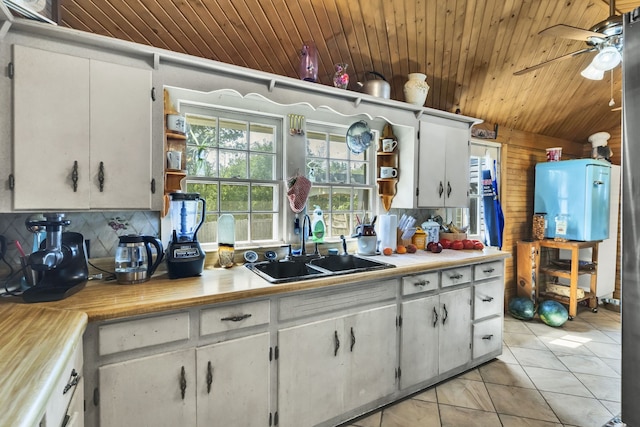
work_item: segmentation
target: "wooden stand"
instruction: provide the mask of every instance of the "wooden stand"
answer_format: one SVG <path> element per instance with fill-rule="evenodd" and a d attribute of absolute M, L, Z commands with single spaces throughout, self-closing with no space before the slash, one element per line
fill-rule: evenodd
<path fill-rule="evenodd" d="M 172 105 L 170 100 L 168 91 L 165 88 L 164 93 L 165 132 L 165 168 L 164 199 L 162 216 L 167 216 L 169 207 L 169 194 L 182 189 L 182 182 L 186 175 L 186 162 L 187 158 L 186 147 L 186 135 L 173 132 L 167 129 L 166 122 L 166 118 L 168 114 L 177 114 Z M 168 151 L 179 151 L 182 153 L 181 160 L 181 169 L 177 170 L 172 169 L 168 169 L 167 165 L 166 156 Z"/>
<path fill-rule="evenodd" d="M 388 212 L 391 208 L 391 204 L 396 192 L 398 177 L 390 178 L 380 178 L 380 167 L 392 167 L 399 171 L 398 166 L 398 146 L 391 152 L 384 152 L 382 149 L 382 139 L 391 139 L 396 140 L 396 138 L 392 131 L 391 125 L 387 123 L 383 130 L 382 135 L 379 139 L 379 146 L 376 153 L 377 167 L 377 180 L 378 194 L 381 198 L 384 210 Z"/>

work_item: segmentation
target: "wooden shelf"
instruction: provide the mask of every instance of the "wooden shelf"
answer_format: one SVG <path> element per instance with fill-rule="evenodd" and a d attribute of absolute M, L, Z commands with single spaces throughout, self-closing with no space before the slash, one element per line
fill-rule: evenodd
<path fill-rule="evenodd" d="M 386 152 L 382 151 L 381 147 L 383 139 L 396 139 L 395 135 L 393 134 L 391 125 L 387 123 L 384 127 L 381 137 L 379 139 L 379 148 L 376 154 L 376 181 L 378 189 L 378 194 L 381 198 L 384 210 L 388 212 L 391 208 L 392 201 L 397 191 L 396 187 L 398 180 L 397 178 L 380 178 L 380 167 L 389 167 L 396 168 L 399 175 L 398 148 L 391 152 Z"/>
<path fill-rule="evenodd" d="M 165 129 L 165 134 L 167 138 L 171 139 L 186 140 L 187 138 L 187 136 L 185 135 L 176 133 Z"/>

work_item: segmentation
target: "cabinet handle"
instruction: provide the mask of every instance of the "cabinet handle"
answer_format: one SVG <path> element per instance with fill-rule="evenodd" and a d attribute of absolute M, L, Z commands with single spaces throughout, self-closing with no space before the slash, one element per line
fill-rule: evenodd
<path fill-rule="evenodd" d="M 599 180 L 595 180 L 594 183 L 594 185 L 603 185 L 604 183 L 604 182 Z"/>
<path fill-rule="evenodd" d="M 437 325 L 438 317 L 438 313 L 434 305 L 433 310 L 433 327 L 435 328 Z"/>
<path fill-rule="evenodd" d="M 351 343 L 350 350 L 352 353 L 356 340 L 355 335 L 353 327 L 352 326 L 350 330 L 351 334 Z"/>
<path fill-rule="evenodd" d="M 69 390 L 77 385 L 80 379 L 80 374 L 79 376 L 78 372 L 74 369 L 73 368 L 68 382 L 63 389 L 63 395 L 67 393 Z"/>
<path fill-rule="evenodd" d="M 181 368 L 180 381 L 179 386 L 180 384 L 181 395 L 183 401 L 184 399 L 187 385 L 185 369 L 183 365 Z"/>
<path fill-rule="evenodd" d="M 447 182 L 447 198 L 449 198 L 452 190 L 450 183 L 451 182 Z"/>
<path fill-rule="evenodd" d="M 486 297 L 481 300 L 484 302 L 492 302 L 494 298 L 490 296 L 488 297 Z"/>
<path fill-rule="evenodd" d="M 78 175 L 78 162 L 76 161 L 74 161 L 71 177 L 73 184 L 73 191 L 76 192 L 77 192 Z"/>
<path fill-rule="evenodd" d="M 464 276 L 461 274 L 456 274 L 449 277 L 451 278 L 449 279 L 456 280 L 460 279 Z"/>
<path fill-rule="evenodd" d="M 490 335 L 486 335 L 481 338 L 484 340 L 491 340 L 493 336 L 493 334 L 488 334 Z"/>
<path fill-rule="evenodd" d="M 337 353 L 340 346 L 340 343 L 337 331 L 334 331 L 334 357 L 337 356 Z"/>
<path fill-rule="evenodd" d="M 418 286 L 421 287 L 425 286 L 431 282 L 427 280 L 422 280 L 417 282 L 416 283 L 415 281 L 414 286 Z"/>
<path fill-rule="evenodd" d="M 440 182 L 439 187 L 439 197 L 442 197 L 442 195 L 444 191 L 443 185 L 441 180 Z"/>
<path fill-rule="evenodd" d="M 229 321 L 236 322 L 244 320 L 252 316 L 251 314 L 244 314 L 237 316 L 233 316 L 221 318 L 221 321 Z"/>
<path fill-rule="evenodd" d="M 207 370 L 206 385 L 207 383 L 207 393 L 210 394 L 212 383 L 213 379 L 212 378 L 213 369 L 210 361 L 208 361 Z"/>
<path fill-rule="evenodd" d="M 103 193 L 104 187 L 105 178 L 104 167 L 104 163 L 101 161 L 99 165 L 98 179 L 99 183 L 99 191 Z"/>
<path fill-rule="evenodd" d="M 448 317 L 448 312 L 446 308 L 446 304 L 444 304 L 443 307 L 444 313 L 442 321 L 443 326 L 444 325 Z"/>
<path fill-rule="evenodd" d="M 491 273 L 495 271 L 495 269 L 491 267 L 492 268 L 489 268 L 485 270 L 482 271 L 485 273 Z"/>

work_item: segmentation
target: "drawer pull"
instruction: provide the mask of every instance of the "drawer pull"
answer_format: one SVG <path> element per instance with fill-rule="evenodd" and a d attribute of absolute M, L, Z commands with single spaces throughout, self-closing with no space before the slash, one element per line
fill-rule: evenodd
<path fill-rule="evenodd" d="M 213 369 L 210 361 L 208 361 L 207 370 L 206 382 L 207 386 L 207 393 L 210 394 L 213 379 L 212 377 Z"/>
<path fill-rule="evenodd" d="M 74 369 L 73 368 L 68 382 L 63 389 L 63 395 L 67 393 L 69 390 L 77 385 L 80 379 L 80 374 L 79 376 L 78 372 Z"/>
<path fill-rule="evenodd" d="M 450 279 L 455 280 L 461 279 L 463 276 L 464 275 L 457 273 L 459 274 L 457 274 L 450 276 Z"/>
<path fill-rule="evenodd" d="M 78 172 L 78 162 L 76 161 L 75 160 L 72 169 L 71 178 L 73 185 L 73 191 L 77 193 L 79 175 Z"/>
<path fill-rule="evenodd" d="M 482 271 L 485 273 L 491 273 L 495 271 L 496 270 L 492 267 L 490 268 L 489 268 L 485 270 Z"/>
<path fill-rule="evenodd" d="M 104 163 L 101 161 L 99 165 L 98 179 L 99 183 L 99 191 L 103 193 L 104 188 L 105 176 L 105 172 Z"/>
<path fill-rule="evenodd" d="M 187 385 L 185 369 L 184 366 L 181 367 L 180 382 L 179 382 L 182 400 L 186 399 L 185 398 L 185 394 Z"/>
<path fill-rule="evenodd" d="M 433 308 L 433 327 L 435 328 L 437 326 L 438 316 L 438 312 L 436 310 L 435 305 Z"/>
<path fill-rule="evenodd" d="M 492 302 L 494 298 L 489 296 L 490 297 L 486 297 L 481 300 L 484 302 Z"/>
<path fill-rule="evenodd" d="M 415 282 L 414 285 L 415 286 L 423 287 L 431 283 L 427 280 L 420 280 L 422 281 Z"/>
<path fill-rule="evenodd" d="M 484 340 L 491 340 L 493 336 L 493 334 L 488 334 L 490 335 L 486 335 L 481 338 Z"/>
<path fill-rule="evenodd" d="M 236 322 L 244 320 L 252 316 L 251 314 L 242 314 L 244 315 L 226 317 L 222 318 L 221 317 L 221 321 L 229 321 Z"/>
<path fill-rule="evenodd" d="M 351 334 L 351 343 L 350 350 L 352 353 L 356 340 L 355 335 L 353 327 L 352 326 L 350 330 Z"/>
<path fill-rule="evenodd" d="M 334 331 L 334 357 L 337 356 L 337 353 L 340 346 L 340 343 L 337 331 Z"/>

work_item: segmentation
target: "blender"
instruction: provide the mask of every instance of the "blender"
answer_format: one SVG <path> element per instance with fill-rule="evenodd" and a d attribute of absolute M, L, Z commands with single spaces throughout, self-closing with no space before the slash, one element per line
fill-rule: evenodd
<path fill-rule="evenodd" d="M 205 255 L 200 246 L 196 234 L 204 221 L 206 205 L 205 200 L 201 198 L 199 193 L 184 193 L 176 192 L 170 194 L 170 206 L 169 210 L 173 229 L 171 239 L 166 250 L 166 258 L 169 278 L 173 279 L 196 276 L 200 275 L 203 271 Z M 202 208 L 197 209 L 200 203 Z"/>

